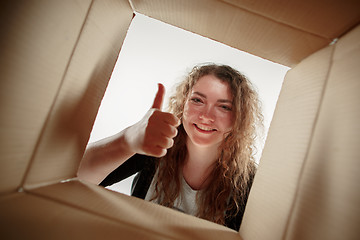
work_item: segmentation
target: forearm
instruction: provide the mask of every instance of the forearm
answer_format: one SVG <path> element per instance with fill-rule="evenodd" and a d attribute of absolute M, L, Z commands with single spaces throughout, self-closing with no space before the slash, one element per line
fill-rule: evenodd
<path fill-rule="evenodd" d="M 95 184 L 99 184 L 105 177 L 122 164 L 128 159 L 136 153 L 130 150 L 130 148 L 125 140 L 125 130 L 115 135 L 88 145 L 78 170 L 78 177 L 83 180 L 91 182 Z"/>
<path fill-rule="evenodd" d="M 167 153 L 167 149 L 171 148 L 174 142 L 173 139 L 177 134 L 177 128 L 180 124 L 180 121 L 177 117 L 170 113 L 160 111 L 165 90 L 163 85 L 159 84 L 159 88 L 152 107 L 139 122 L 125 129 L 119 133 L 113 136 L 92 144 L 87 148 L 84 155 L 79 168 L 78 173 L 78 178 L 98 184 L 109 174 L 136 153 L 156 157 L 162 157 Z"/>

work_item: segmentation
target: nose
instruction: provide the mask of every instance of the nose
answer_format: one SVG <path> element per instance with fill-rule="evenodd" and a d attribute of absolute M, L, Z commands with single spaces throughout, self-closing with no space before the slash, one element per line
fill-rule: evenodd
<path fill-rule="evenodd" d="M 199 115 L 199 118 L 204 121 L 210 122 L 214 122 L 215 120 L 215 116 L 213 112 L 213 109 L 210 107 L 204 107 L 204 110 L 203 108 Z"/>

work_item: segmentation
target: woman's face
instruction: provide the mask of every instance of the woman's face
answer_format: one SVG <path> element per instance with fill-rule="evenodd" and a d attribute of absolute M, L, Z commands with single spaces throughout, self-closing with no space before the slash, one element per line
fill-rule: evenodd
<path fill-rule="evenodd" d="M 196 145 L 206 147 L 219 145 L 227 134 L 231 131 L 233 125 L 232 96 L 228 82 L 224 82 L 212 75 L 207 75 L 200 78 L 196 83 L 189 94 L 188 98 L 186 100 L 182 119 L 184 128 L 191 142 Z"/>

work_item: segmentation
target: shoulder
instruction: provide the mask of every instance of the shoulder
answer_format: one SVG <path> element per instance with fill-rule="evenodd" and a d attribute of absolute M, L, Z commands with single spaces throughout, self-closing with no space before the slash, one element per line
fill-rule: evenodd
<path fill-rule="evenodd" d="M 257 169 L 257 165 L 256 163 L 251 161 L 248 166 L 249 174 L 248 180 L 246 185 L 246 188 L 244 192 L 238 199 L 239 208 L 235 215 L 234 216 L 235 210 L 227 212 L 226 225 L 225 223 L 226 226 L 235 230 L 238 231 L 240 227 L 243 217 L 244 214 L 247 201 L 252 185 Z M 230 205 L 232 200 L 232 198 L 229 203 Z"/>
<path fill-rule="evenodd" d="M 146 194 L 150 186 L 155 174 L 157 165 L 156 160 L 156 158 L 152 158 L 152 159 L 144 164 L 144 166 L 137 174 L 134 178 L 131 189 L 131 195 L 145 200 Z"/>
<path fill-rule="evenodd" d="M 121 181 L 129 177 L 134 174 L 144 170 L 145 168 L 145 171 L 154 169 L 155 167 L 156 161 L 154 157 L 145 156 L 145 155 L 136 154 L 130 158 L 117 168 L 108 175 L 99 185 L 102 186 L 108 186 Z"/>

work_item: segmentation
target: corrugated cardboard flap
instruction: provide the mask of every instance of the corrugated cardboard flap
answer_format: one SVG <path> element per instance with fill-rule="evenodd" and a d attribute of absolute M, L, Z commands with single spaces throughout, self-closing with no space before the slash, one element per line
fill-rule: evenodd
<path fill-rule="evenodd" d="M 213 239 L 241 239 L 238 232 L 223 226 L 204 220 L 146 201 L 118 193 L 90 184 L 83 183 L 75 180 L 65 182 L 10 195 L 0 198 L 0 211 L 6 218 L 1 217 L 1 236 L 7 239 L 73 239 L 77 238 L 84 239 L 191 239 L 202 239 L 206 240 Z"/>
<path fill-rule="evenodd" d="M 163 21 L 170 24 L 215 40 L 236 48 L 275 62 L 292 67 L 311 54 L 324 47 L 359 23 L 360 19 L 360 2 L 351 0 L 337 1 L 315 1 L 310 0 L 300 1 L 288 1 L 282 0 L 266 1 L 200 0 L 184 0 L 180 1 L 154 0 L 150 2 L 139 0 L 131 0 L 135 11 Z"/>

